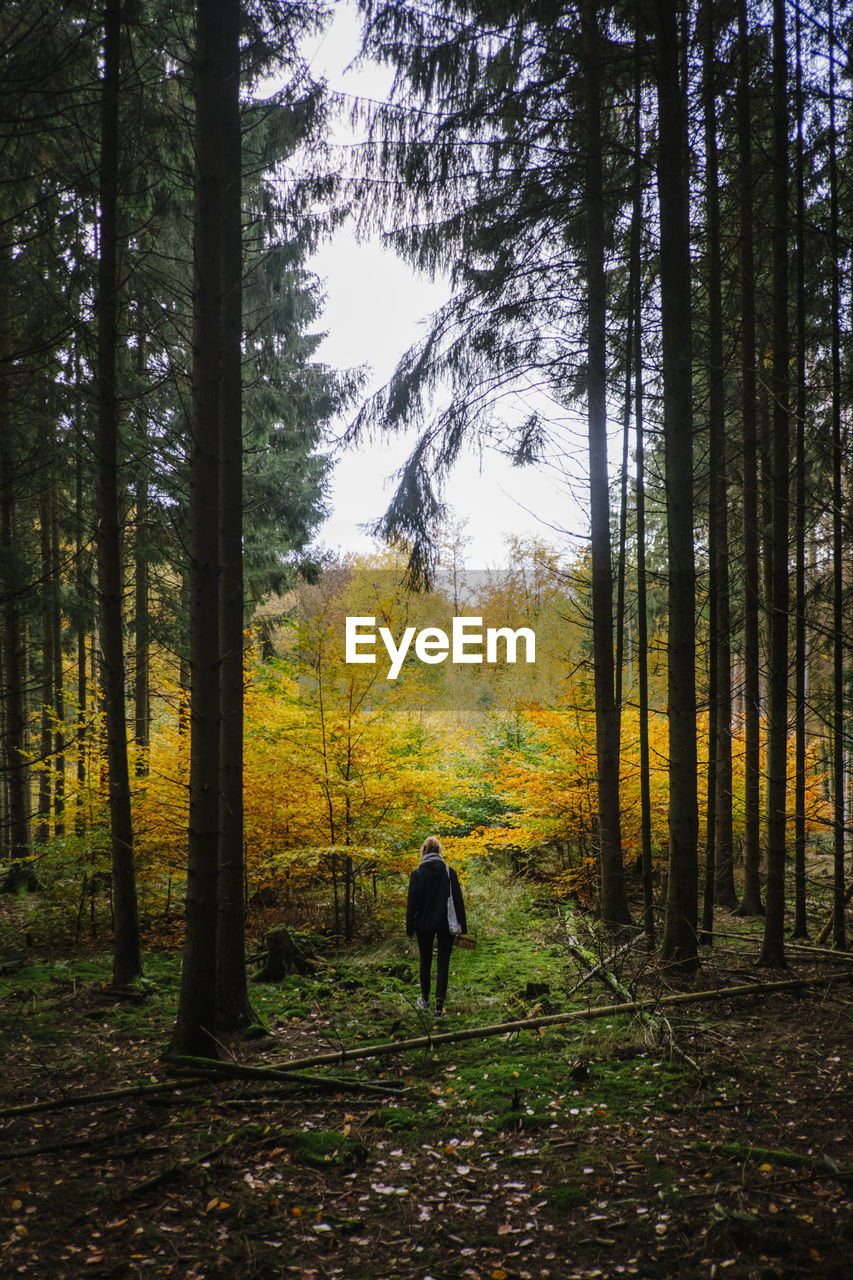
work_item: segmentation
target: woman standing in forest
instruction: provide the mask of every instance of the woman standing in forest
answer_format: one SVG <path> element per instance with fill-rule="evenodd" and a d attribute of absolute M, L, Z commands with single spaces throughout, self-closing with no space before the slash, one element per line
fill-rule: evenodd
<path fill-rule="evenodd" d="M 456 933 L 467 933 L 465 908 L 457 873 L 444 862 L 441 843 L 436 836 L 429 836 L 422 845 L 419 864 L 410 875 L 407 904 L 406 931 L 410 939 L 417 934 L 420 960 L 420 995 L 417 1002 L 418 1009 L 428 1010 L 430 992 L 433 949 L 436 943 L 437 960 L 435 1016 L 443 1019 L 449 972 L 449 961 Z M 449 918 L 449 897 L 455 910 L 455 920 Z"/>

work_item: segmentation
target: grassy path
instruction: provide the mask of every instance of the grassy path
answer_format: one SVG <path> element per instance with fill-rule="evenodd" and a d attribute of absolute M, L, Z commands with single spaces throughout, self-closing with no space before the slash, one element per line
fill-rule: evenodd
<path fill-rule="evenodd" d="M 615 1016 L 598 1023 L 413 1051 L 388 1060 L 334 1067 L 333 1074 L 379 1086 L 379 1094 L 317 1093 L 248 1081 L 188 1084 L 182 1089 L 4 1121 L 0 1147 L 0 1273 L 32 1276 L 343 1277 L 347 1280 L 580 1280 L 587 1277 L 847 1277 L 852 1248 L 850 1115 L 853 1111 L 853 1036 L 849 987 L 803 997 L 777 992 L 760 1003 L 687 1007 L 655 1021 Z M 34 966 L 8 979 L 0 989 L 4 1071 L 0 1105 L 164 1079 L 159 1054 L 174 1014 L 177 959 L 166 953 L 148 959 L 149 996 L 130 1005 L 109 996 L 105 960 Z M 233 1047 L 240 1060 L 260 1067 L 329 1047 L 415 1034 L 433 1024 L 416 1010 L 416 961 L 403 938 L 328 958 L 313 976 L 257 989 L 257 1006 L 272 1035 Z M 453 955 L 448 1026 L 474 1025 L 609 997 L 581 979 L 578 961 L 567 952 L 562 912 L 534 910 L 524 889 L 485 877 L 469 884 L 471 927 L 479 946 Z M 708 987 L 755 977 L 747 952 L 719 950 L 705 961 L 698 983 Z M 662 988 L 653 958 L 629 951 L 618 979 L 640 995 Z M 792 975 L 816 972 L 812 960 L 797 964 Z"/>

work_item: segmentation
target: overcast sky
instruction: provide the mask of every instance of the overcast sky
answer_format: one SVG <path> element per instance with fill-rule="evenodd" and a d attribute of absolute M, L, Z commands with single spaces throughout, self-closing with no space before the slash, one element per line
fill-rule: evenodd
<path fill-rule="evenodd" d="M 422 334 L 426 317 L 446 298 L 446 286 L 419 276 L 378 242 L 357 243 L 351 227 L 346 227 L 316 257 L 311 265 L 324 282 L 327 296 L 322 323 L 328 334 L 319 352 L 321 360 L 339 369 L 368 364 L 371 374 L 367 389 L 376 389 L 386 382 L 403 352 Z M 456 517 L 467 521 L 467 534 L 472 540 L 466 556 L 470 568 L 493 567 L 505 561 L 505 537 L 510 534 L 538 536 L 557 546 L 561 540 L 554 527 L 582 531 L 585 517 L 563 482 L 536 468 L 517 469 L 491 449 L 479 457 L 469 454 L 460 458 L 444 494 Z M 373 524 L 383 513 L 393 492 L 393 475 L 407 455 L 416 436 L 389 436 L 338 455 L 332 494 L 333 513 L 318 536 L 331 549 L 360 552 L 376 545 L 360 526 Z M 380 67 L 346 70 L 358 47 L 358 21 L 351 5 L 339 2 L 333 24 L 311 50 L 312 69 L 326 76 L 331 88 L 356 96 L 385 97 L 391 73 Z M 337 135 L 342 143 L 350 140 L 343 126 Z"/>

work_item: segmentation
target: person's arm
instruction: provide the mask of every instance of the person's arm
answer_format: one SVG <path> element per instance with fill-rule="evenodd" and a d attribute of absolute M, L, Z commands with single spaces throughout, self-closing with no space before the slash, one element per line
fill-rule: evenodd
<path fill-rule="evenodd" d="M 413 937 L 416 929 L 419 902 L 417 869 L 410 874 L 407 899 L 406 924 L 406 932 L 409 937 Z"/>
<path fill-rule="evenodd" d="M 461 933 L 467 934 L 467 925 L 465 907 L 460 885 L 456 871 L 451 868 L 451 891 L 458 921 L 461 927 Z"/>

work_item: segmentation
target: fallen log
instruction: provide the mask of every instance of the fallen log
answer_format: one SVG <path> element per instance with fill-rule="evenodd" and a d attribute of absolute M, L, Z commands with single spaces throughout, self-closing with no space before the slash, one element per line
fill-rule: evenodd
<path fill-rule="evenodd" d="M 791 939 L 786 941 L 786 948 L 792 948 L 806 956 L 814 955 L 830 961 L 845 963 L 853 963 L 853 953 L 841 951 L 826 947 L 811 945 Z"/>
<path fill-rule="evenodd" d="M 383 1095 L 404 1093 L 406 1088 L 396 1083 L 357 1081 L 332 1077 L 320 1077 L 306 1076 L 294 1071 L 277 1067 L 254 1067 L 247 1064 L 199 1057 L 170 1055 L 162 1060 L 174 1068 L 186 1068 L 193 1078 L 203 1074 L 206 1078 L 232 1078 L 259 1081 L 272 1081 L 323 1089 L 328 1091 L 353 1090 Z"/>
<path fill-rule="evenodd" d="M 853 953 L 840 951 L 816 944 L 812 944 L 788 937 L 785 941 L 785 949 L 793 949 L 799 952 L 816 955 L 828 960 L 847 962 L 853 961 Z M 729 941 L 733 941 L 751 944 L 759 943 L 760 939 L 757 935 L 737 933 L 716 932 L 714 938 Z M 831 917 L 829 924 L 826 928 L 831 927 Z"/>
<path fill-rule="evenodd" d="M 686 1147 L 715 1154 L 720 1154 L 732 1159 L 741 1160 L 745 1166 L 749 1161 L 759 1161 L 788 1166 L 807 1168 L 814 1174 L 832 1178 L 847 1190 L 853 1185 L 853 1166 L 840 1166 L 833 1158 L 825 1154 L 819 1159 L 810 1152 L 806 1153 L 751 1146 L 744 1150 L 743 1145 L 732 1142 L 701 1141 L 686 1141 Z"/>
<path fill-rule="evenodd" d="M 198 1078 L 185 1077 L 179 1084 L 172 1081 L 167 1082 L 139 1084 L 96 1093 L 73 1095 L 0 1109 L 0 1118 L 9 1118 L 44 1111 L 56 1110 L 79 1105 L 109 1103 L 114 1101 L 172 1091 L 195 1084 L 207 1082 Z"/>
<path fill-rule="evenodd" d="M 0 1109 L 0 1119 L 8 1118 L 84 1105 L 96 1105 L 151 1095 L 175 1092 L 193 1085 L 203 1085 L 231 1078 L 278 1082 L 330 1092 L 352 1091 L 383 1096 L 403 1094 L 406 1088 L 394 1082 L 382 1083 L 325 1076 L 321 1077 L 305 1076 L 277 1068 L 253 1068 L 247 1065 L 200 1058 L 166 1058 L 162 1060 L 168 1065 L 186 1066 L 188 1072 L 171 1081 L 131 1086 L 95 1093 L 79 1094 Z"/>
<path fill-rule="evenodd" d="M 591 1007 L 587 1009 L 540 1016 L 402 1040 L 333 1051 L 285 1062 L 280 1069 L 284 1071 L 298 1071 L 314 1067 L 339 1064 L 374 1057 L 388 1056 L 411 1050 L 437 1048 L 443 1045 L 552 1026 L 558 1026 L 610 1016 L 617 1016 L 678 1005 L 772 993 L 802 987 L 829 985 L 835 982 L 853 981 L 853 974 L 846 971 L 841 974 L 828 975 L 818 979 L 806 978 L 753 984 L 660 997 L 653 997 L 633 1002 Z"/>
<path fill-rule="evenodd" d="M 339 1050 L 287 1061 L 277 1068 L 254 1068 L 204 1059 L 190 1059 L 196 1064 L 203 1063 L 206 1074 L 183 1077 L 177 1081 L 130 1086 L 97 1093 L 84 1094 L 32 1103 L 0 1110 L 0 1119 L 81 1105 L 93 1105 L 127 1098 L 174 1091 L 189 1085 L 209 1082 L 211 1071 L 227 1069 L 250 1078 L 267 1078 L 296 1083 L 317 1084 L 321 1082 L 293 1074 L 312 1067 L 340 1064 L 373 1057 L 389 1056 L 409 1050 L 434 1047 L 553 1026 L 557 1026 L 667 1007 L 778 992 L 803 987 L 827 986 L 837 982 L 853 982 L 853 973 L 846 971 L 840 974 L 752 984 L 679 994 L 547 1015 L 403 1040 Z M 329 1081 L 334 1088 L 351 1088 L 354 1082 L 347 1080 Z M 369 1087 L 384 1093 L 395 1093 L 394 1086 L 383 1084 Z"/>

